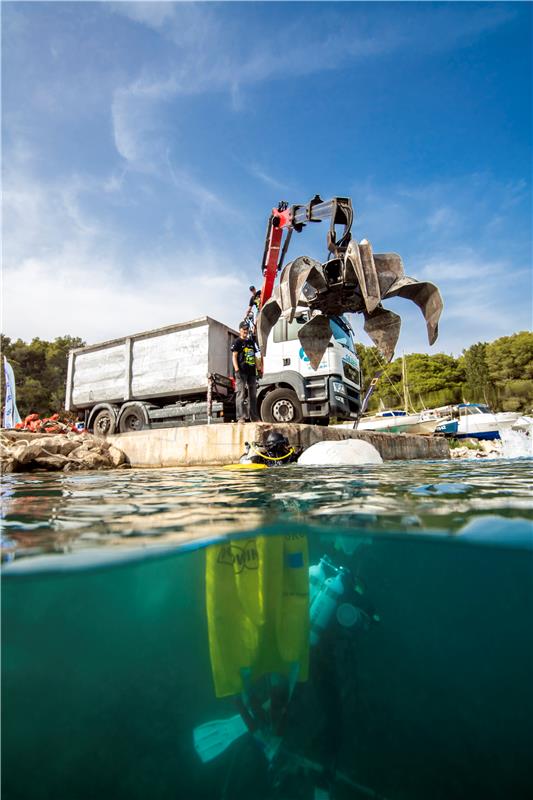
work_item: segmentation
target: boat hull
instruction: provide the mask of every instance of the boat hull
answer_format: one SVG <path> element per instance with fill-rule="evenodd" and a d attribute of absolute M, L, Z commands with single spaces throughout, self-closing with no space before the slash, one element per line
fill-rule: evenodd
<path fill-rule="evenodd" d="M 371 431 L 395 433 L 403 433 L 427 435 L 432 435 L 440 421 L 439 419 L 420 419 L 420 415 L 416 414 L 394 417 L 377 417 L 362 419 L 358 424 L 357 429 L 362 431 L 366 430 Z"/>
<path fill-rule="evenodd" d="M 489 413 L 480 413 L 469 416 L 461 417 L 457 420 L 448 420 L 436 426 L 436 433 L 459 439 L 473 438 L 485 440 L 501 439 L 500 433 L 501 429 L 512 428 L 519 417 L 519 414 L 514 412 L 502 412 L 497 414 Z"/>

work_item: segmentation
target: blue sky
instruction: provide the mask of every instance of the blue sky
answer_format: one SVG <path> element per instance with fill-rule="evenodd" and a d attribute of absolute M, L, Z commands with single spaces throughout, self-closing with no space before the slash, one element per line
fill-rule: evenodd
<path fill-rule="evenodd" d="M 532 6 L 528 3 L 130 3 L 2 2 L 3 235 L 3 332 L 26 340 L 72 334 L 93 342 L 208 314 L 235 326 L 247 305 L 249 283 L 260 283 L 260 262 L 268 213 L 281 198 L 297 204 L 313 197 L 351 196 L 356 211 L 355 236 L 370 239 L 376 252 L 396 251 L 403 256 L 406 274 L 438 283 L 446 303 L 437 344 L 428 348 L 422 315 L 405 300 L 386 303 L 404 319 L 398 350 L 457 353 L 469 345 L 531 327 L 531 75 Z M 325 222 L 293 237 L 290 254 L 325 258 Z M 370 345 L 358 318 L 354 322 L 361 341 Z"/>

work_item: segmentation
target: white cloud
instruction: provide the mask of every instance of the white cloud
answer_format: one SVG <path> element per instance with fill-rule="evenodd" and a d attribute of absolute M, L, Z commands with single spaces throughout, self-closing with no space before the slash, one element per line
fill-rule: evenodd
<path fill-rule="evenodd" d="M 504 260 L 489 260 L 469 248 L 456 248 L 442 256 L 437 256 L 429 260 L 422 269 L 418 271 L 418 277 L 427 280 L 437 280 L 442 284 L 450 283 L 458 292 L 465 292 L 463 282 L 482 281 L 482 286 L 492 286 L 494 278 L 501 278 L 509 269 L 509 264 Z"/>
<path fill-rule="evenodd" d="M 115 262 L 68 246 L 48 259 L 27 259 L 18 265 L 16 270 L 6 270 L 4 274 L 4 290 L 9 299 L 4 310 L 4 332 L 11 337 L 29 340 L 35 336 L 48 339 L 67 334 L 79 336 L 91 343 L 208 315 L 234 326 L 246 301 L 246 290 L 237 274 L 222 275 L 206 273 L 206 258 L 200 253 L 163 264 L 159 263 L 153 272 L 146 270 L 141 281 L 130 282 Z M 176 273 L 176 265 L 182 261 L 186 266 L 186 275 Z M 22 287 L 31 287 L 30 293 Z"/>
<path fill-rule="evenodd" d="M 176 93 L 178 85 L 175 77 L 167 77 L 160 80 L 141 77 L 126 86 L 117 88 L 113 95 L 111 110 L 114 140 L 117 151 L 131 167 L 145 171 L 152 171 L 158 159 L 157 155 L 159 151 L 157 138 L 158 124 L 158 104 Z"/>
<path fill-rule="evenodd" d="M 233 326 L 242 314 L 247 298 L 247 283 L 237 272 L 234 260 L 211 248 L 209 241 L 196 240 L 193 248 L 185 244 L 177 250 L 172 242 L 166 249 L 163 245 L 149 259 L 144 252 L 132 255 L 125 251 L 123 237 L 105 218 L 105 207 L 100 217 L 83 211 L 84 190 L 95 190 L 95 184 L 78 177 L 54 185 L 37 182 L 27 175 L 9 171 L 4 198 L 4 221 L 11 234 L 4 247 L 3 292 L 3 332 L 10 337 L 29 340 L 35 336 L 50 339 L 67 333 L 95 341 L 190 319 L 208 314 Z"/>
<path fill-rule="evenodd" d="M 174 3 L 170 2 L 157 2 L 157 0 L 152 0 L 149 2 L 129 2 L 109 3 L 110 9 L 116 13 L 120 13 L 134 21 L 144 24 L 151 28 L 158 30 L 175 20 L 176 16 L 176 8 Z"/>

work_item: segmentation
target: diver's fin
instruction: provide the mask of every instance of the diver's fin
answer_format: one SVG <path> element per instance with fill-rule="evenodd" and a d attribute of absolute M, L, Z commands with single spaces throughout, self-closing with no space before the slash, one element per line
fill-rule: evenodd
<path fill-rule="evenodd" d="M 223 752 L 235 741 L 248 731 L 248 729 L 240 714 L 238 714 L 230 718 L 208 722 L 196 727 L 193 732 L 194 747 L 203 763 L 209 762 Z"/>

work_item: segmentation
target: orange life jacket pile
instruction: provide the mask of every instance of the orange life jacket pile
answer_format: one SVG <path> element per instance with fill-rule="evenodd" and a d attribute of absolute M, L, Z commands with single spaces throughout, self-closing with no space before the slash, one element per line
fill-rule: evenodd
<path fill-rule="evenodd" d="M 80 432 L 75 425 L 67 420 L 61 421 L 58 413 L 46 418 L 40 419 L 39 414 L 34 413 L 27 416 L 24 421 L 16 424 L 15 429 L 39 433 L 55 433 Z"/>

